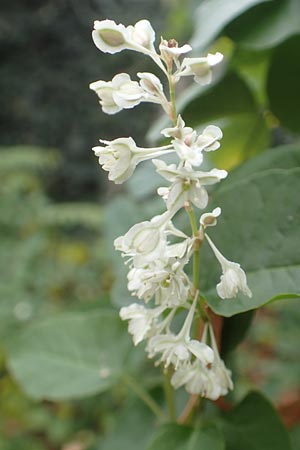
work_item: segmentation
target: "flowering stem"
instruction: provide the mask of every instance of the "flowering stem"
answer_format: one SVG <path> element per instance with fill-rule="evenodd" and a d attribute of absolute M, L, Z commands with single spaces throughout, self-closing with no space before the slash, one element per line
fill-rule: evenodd
<path fill-rule="evenodd" d="M 165 371 L 164 376 L 164 387 L 165 395 L 168 407 L 169 415 L 170 420 L 174 422 L 176 421 L 176 414 L 174 398 L 174 391 L 170 381 L 171 375 L 170 371 L 169 369 Z"/>
<path fill-rule="evenodd" d="M 124 373 L 123 378 L 125 382 L 132 390 L 148 407 L 155 415 L 159 420 L 165 419 L 165 416 L 163 411 L 159 405 L 137 381 L 129 375 Z"/>
<path fill-rule="evenodd" d="M 175 88 L 174 83 L 172 77 L 172 72 L 171 74 L 172 68 L 169 68 L 168 73 L 169 93 L 170 97 L 171 109 L 171 118 L 173 122 L 174 126 L 176 126 L 177 118 L 176 104 L 175 95 Z"/>
<path fill-rule="evenodd" d="M 196 292 L 199 288 L 199 280 L 200 258 L 200 241 L 196 239 L 195 244 L 193 256 L 193 281 L 194 289 Z M 196 219 L 194 211 L 191 205 L 188 205 L 190 206 L 186 208 L 187 213 L 189 217 L 190 223 L 192 229 L 193 235 L 195 238 L 199 237 L 199 231 L 198 231 Z"/>

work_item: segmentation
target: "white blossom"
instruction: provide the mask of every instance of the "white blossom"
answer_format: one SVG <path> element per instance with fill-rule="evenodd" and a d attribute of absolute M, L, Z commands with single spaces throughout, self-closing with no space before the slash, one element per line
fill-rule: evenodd
<path fill-rule="evenodd" d="M 214 168 L 208 171 L 194 170 L 203 163 L 204 152 L 217 151 L 223 134 L 218 126 L 208 125 L 201 133 L 186 125 L 181 116 L 175 117 L 176 106 L 174 102 L 175 86 L 182 76 L 193 76 L 195 81 L 203 85 L 210 83 L 214 68 L 224 59 L 221 53 L 209 54 L 205 57 L 189 58 L 182 56 L 192 50 L 190 45 L 179 46 L 175 38 L 167 41 L 162 38 L 158 54 L 154 46 L 155 34 L 149 20 L 140 20 L 134 25 L 124 26 L 111 20 L 95 21 L 93 35 L 94 44 L 103 52 L 114 54 L 126 49 L 137 51 L 150 57 L 166 75 L 169 85 L 169 96 L 165 96 L 163 84 L 157 76 L 149 72 L 137 72 L 138 81 L 133 81 L 127 73 L 120 73 L 114 76 L 111 81 L 97 81 L 90 84 L 90 88 L 98 95 L 103 111 L 108 114 L 114 114 L 123 109 L 130 109 L 143 102 L 158 103 L 174 121 L 173 126 L 163 129 L 161 133 L 172 141 L 168 145 L 150 148 L 139 148 L 131 137 L 122 137 L 111 141 L 99 140 L 102 145 L 92 148 L 104 170 L 108 171 L 108 179 L 121 184 L 130 177 L 139 163 L 151 159 L 157 171 L 169 184 L 157 190 L 165 201 L 167 211 L 150 219 L 133 225 L 126 233 L 115 240 L 115 248 L 127 258 L 128 270 L 128 290 L 141 301 L 121 308 L 120 318 L 128 321 L 128 331 L 132 335 L 134 346 L 147 339 L 146 350 L 150 358 L 158 358 L 157 364 L 163 363 L 164 367 L 173 366 L 171 382 L 174 388 L 185 387 L 190 394 L 196 394 L 214 400 L 228 393 L 233 387 L 231 375 L 220 356 L 209 316 L 204 320 L 201 340 L 193 339 L 191 331 L 195 321 L 201 320 L 196 310 L 199 293 L 185 271 L 191 257 L 199 248 L 205 236 L 222 268 L 221 280 L 216 287 L 218 295 L 223 299 L 235 297 L 239 291 L 251 297 L 245 273 L 239 264 L 228 260 L 220 253 L 206 233 L 207 227 L 215 226 L 222 208 L 215 208 L 212 212 L 201 214 L 199 231 L 194 216 L 191 221 L 193 232 L 191 238 L 173 224 L 173 218 L 181 208 L 194 204 L 199 209 L 206 208 L 209 199 L 206 186 L 218 183 L 227 176 L 227 171 Z M 187 313 L 179 332 L 174 331 L 174 319 L 178 310 L 186 309 Z M 178 163 L 168 164 L 159 158 L 174 152 Z M 193 263 L 193 275 L 196 279 L 197 264 Z"/>
<path fill-rule="evenodd" d="M 200 220 L 200 225 L 205 228 L 209 226 L 215 226 L 217 223 L 217 217 L 219 217 L 221 213 L 221 208 L 217 207 L 210 213 L 205 213 L 201 215 Z"/>
<path fill-rule="evenodd" d="M 185 44 L 179 48 L 178 43 L 174 38 L 168 41 L 163 39 L 162 38 L 159 46 L 159 49 L 162 54 L 165 53 L 178 56 L 189 52 L 193 49 L 192 48 L 189 44 Z"/>
<path fill-rule="evenodd" d="M 147 302 L 154 296 L 156 304 L 162 304 L 171 307 L 178 306 L 186 304 L 189 294 L 191 288 L 191 284 L 188 277 L 183 270 L 183 263 L 175 260 L 175 258 L 169 258 L 172 260 L 165 262 L 161 260 L 155 261 L 144 268 L 138 268 L 132 267 L 128 274 L 128 290 L 130 291 L 139 298 Z"/>
<path fill-rule="evenodd" d="M 203 209 L 207 206 L 208 200 L 208 194 L 204 186 L 216 184 L 226 177 L 228 173 L 224 170 L 214 169 L 208 172 L 194 171 L 190 166 L 180 167 L 177 168 L 175 164 L 168 165 L 163 161 L 154 159 L 153 162 L 156 167 L 159 174 L 172 183 L 170 187 L 166 188 L 159 188 L 158 192 L 166 201 L 168 209 L 173 210 L 177 210 L 184 206 L 187 202 L 191 202 L 198 208 Z"/>
<path fill-rule="evenodd" d="M 221 279 L 217 286 L 217 292 L 219 296 L 223 299 L 236 297 L 239 291 L 248 296 L 248 297 L 252 297 L 252 293 L 247 284 L 247 280 L 246 275 L 244 271 L 240 266 L 240 264 L 227 260 L 220 252 L 213 243 L 207 234 L 206 235 L 208 242 L 220 264 L 222 268 L 222 272 Z"/>
<path fill-rule="evenodd" d="M 232 390 L 232 382 L 230 377 L 230 373 L 226 368 L 223 362 L 219 361 L 215 366 L 213 362 L 211 367 L 206 366 L 197 360 L 190 364 L 182 367 L 174 373 L 171 380 L 172 386 L 176 389 L 184 385 L 188 393 L 201 396 L 212 400 L 216 400 L 221 396 L 226 395 L 231 388 Z"/>
<path fill-rule="evenodd" d="M 165 230 L 167 223 L 170 219 L 170 212 L 166 212 L 160 216 L 156 216 L 150 220 L 135 224 L 125 235 L 116 239 L 114 243 L 117 250 L 121 251 L 124 255 L 133 257 L 133 262 L 135 267 L 142 267 L 148 263 L 157 259 L 164 255 L 164 252 L 167 246 L 167 242 Z"/>
<path fill-rule="evenodd" d="M 144 101 L 147 101 L 160 104 L 168 115 L 170 112 L 171 106 L 164 93 L 163 86 L 159 78 L 155 75 L 151 73 L 147 72 L 138 72 L 137 75 L 140 79 L 140 85 L 144 92 Z"/>
<path fill-rule="evenodd" d="M 219 140 L 223 137 L 222 132 L 219 127 L 211 125 L 204 129 L 202 133 L 199 135 L 194 131 L 190 134 L 185 135 L 183 139 L 179 139 L 175 138 L 172 142 L 173 146 L 179 157 L 179 158 L 193 166 L 201 166 L 203 159 L 203 151 L 212 151 L 217 150 L 220 146 Z"/>
<path fill-rule="evenodd" d="M 212 400 L 216 400 L 221 396 L 226 395 L 229 391 L 233 389 L 233 384 L 231 378 L 231 373 L 225 366 L 224 362 L 221 360 L 216 343 L 214 333 L 211 325 L 206 325 L 204 332 L 204 339 L 205 339 L 207 327 L 209 328 L 210 334 L 210 340 L 214 356 L 212 363 L 208 364 L 205 364 L 201 361 L 196 359 L 195 361 L 186 365 L 182 365 L 172 376 L 171 383 L 175 389 L 176 389 L 184 385 L 188 393 L 199 395 Z"/>
<path fill-rule="evenodd" d="M 185 127 L 185 123 L 181 116 L 182 115 L 178 115 L 177 121 L 175 127 L 166 128 L 161 131 L 161 135 L 162 134 L 167 137 L 172 137 L 177 139 L 180 141 L 184 141 L 185 137 L 189 136 L 194 132 L 193 128 L 189 127 Z"/>
<path fill-rule="evenodd" d="M 205 57 L 193 58 L 184 58 L 181 68 L 177 76 L 186 76 L 193 75 L 196 82 L 202 85 L 205 85 L 210 83 L 212 79 L 212 71 L 213 67 L 220 63 L 223 59 L 223 55 L 218 52 L 215 54 L 209 54 Z"/>
<path fill-rule="evenodd" d="M 130 177 L 139 163 L 157 156 L 169 153 L 172 150 L 170 145 L 162 147 L 148 149 L 137 147 L 134 141 L 131 137 L 126 138 L 118 138 L 112 141 L 100 140 L 106 146 L 97 146 L 92 149 L 99 158 L 99 164 L 102 165 L 103 169 L 109 172 L 108 179 L 118 184 L 122 183 Z"/>
<path fill-rule="evenodd" d="M 122 320 L 129 320 L 128 329 L 129 333 L 133 336 L 134 345 L 137 345 L 146 338 L 150 331 L 154 323 L 157 318 L 166 308 L 165 306 L 161 306 L 156 308 L 146 308 L 142 305 L 134 303 L 126 307 L 122 307 L 120 311 L 120 316 Z"/>
<path fill-rule="evenodd" d="M 171 363 L 177 371 L 179 367 L 188 364 L 191 360 L 192 356 L 207 365 L 213 362 L 214 355 L 212 350 L 209 346 L 190 337 L 190 332 L 193 320 L 198 295 L 196 295 L 192 305 L 191 306 L 181 330 L 176 336 L 170 332 L 166 334 L 158 334 L 149 339 L 147 350 L 150 358 L 153 358 L 157 354 L 162 353 L 158 363 L 163 362 L 165 367 L 168 367 Z"/>
<path fill-rule="evenodd" d="M 154 47 L 155 33 L 149 21 L 144 19 L 142 19 L 135 24 L 134 26 L 130 25 L 126 27 L 122 24 L 116 24 L 113 20 L 94 21 L 94 29 L 92 33 L 92 37 L 95 44 L 98 49 L 105 53 L 115 54 L 126 49 L 143 53 L 151 57 L 162 70 L 166 73 L 166 69 L 161 60 Z"/>
<path fill-rule="evenodd" d="M 111 81 L 107 82 L 99 80 L 90 84 L 90 88 L 96 92 L 100 99 L 100 103 L 104 112 L 108 114 L 114 114 L 125 108 L 132 108 L 145 100 L 144 97 L 144 91 L 138 83 L 138 82 L 131 80 L 129 75 L 125 73 L 119 73 Z"/>
<path fill-rule="evenodd" d="M 200 225 L 199 236 L 202 241 L 204 238 L 204 233 L 206 228 L 212 226 L 216 226 L 217 222 L 217 218 L 221 215 L 221 208 L 217 207 L 210 213 L 205 213 L 201 215 L 200 220 Z"/>
<path fill-rule="evenodd" d="M 153 28 L 148 20 L 141 20 L 133 26 L 131 25 L 126 27 L 122 24 L 116 24 L 113 20 L 94 21 L 94 31 L 91 33 L 95 44 L 102 52 L 114 54 L 121 51 L 127 49 L 138 51 L 144 53 L 155 51 L 153 44 L 155 39 L 155 34 Z"/>
<path fill-rule="evenodd" d="M 178 46 L 178 42 L 174 39 L 170 39 L 169 41 L 165 40 L 162 37 L 159 47 L 160 52 L 162 60 L 166 63 L 167 67 L 172 67 L 173 62 L 179 70 L 180 64 L 179 60 L 180 56 L 189 52 L 193 49 L 188 43 L 180 47 Z M 180 79 L 177 77 L 173 77 L 174 81 L 176 82 Z"/>

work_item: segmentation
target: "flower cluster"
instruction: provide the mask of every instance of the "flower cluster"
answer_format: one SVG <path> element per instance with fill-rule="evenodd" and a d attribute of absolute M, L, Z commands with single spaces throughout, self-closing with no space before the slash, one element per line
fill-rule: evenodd
<path fill-rule="evenodd" d="M 156 75 L 146 72 L 137 73 L 138 81 L 132 80 L 127 73 L 116 74 L 111 81 L 98 81 L 91 83 L 90 87 L 98 95 L 103 111 L 108 114 L 114 114 L 123 109 L 132 108 L 144 101 L 160 104 L 173 123 L 172 127 L 162 130 L 163 136 L 170 139 L 170 144 L 152 148 L 139 148 L 131 137 L 122 137 L 112 141 L 100 140 L 103 145 L 92 148 L 104 170 L 108 171 L 108 178 L 116 183 L 122 183 L 130 177 L 139 163 L 146 160 L 152 160 L 156 170 L 170 185 L 157 189 L 165 204 L 165 212 L 147 221 L 135 224 L 126 234 L 115 239 L 115 248 L 125 256 L 129 265 L 128 280 L 128 289 L 138 301 L 120 309 L 120 317 L 128 322 L 128 328 L 135 345 L 145 340 L 147 355 L 165 368 L 173 366 L 171 383 L 175 389 L 184 386 L 189 393 L 200 395 L 213 400 L 227 393 L 232 387 L 230 372 L 221 360 L 209 315 L 205 315 L 200 305 L 197 272 L 192 283 L 186 272 L 186 267 L 192 257 L 197 258 L 202 242 L 206 239 L 221 267 L 222 275 L 215 289 L 221 299 L 233 298 L 239 292 L 251 297 L 245 273 L 239 264 L 228 260 L 222 255 L 206 232 L 207 227 L 216 225 L 221 212 L 220 207 L 201 215 L 199 224 L 194 220 L 193 207 L 204 209 L 209 204 L 206 186 L 218 183 L 227 176 L 227 171 L 215 168 L 209 171 L 200 170 L 205 153 L 218 150 L 223 133 L 217 126 L 209 125 L 200 133 L 185 125 L 183 118 L 176 114 L 175 87 L 182 77 L 193 76 L 196 82 L 202 84 L 210 83 L 215 67 L 222 62 L 223 56 L 219 53 L 197 58 L 188 58 L 183 56 L 193 49 L 187 44 L 180 47 L 174 39 L 168 41 L 161 39 L 158 52 L 154 47 L 155 34 L 148 20 L 141 20 L 133 26 L 125 26 L 110 20 L 95 21 L 93 36 L 94 43 L 101 51 L 113 54 L 128 49 L 150 56 L 162 71 L 167 80 L 169 93 L 165 94 L 163 83 Z M 193 231 L 192 236 L 188 236 L 173 225 L 173 217 L 183 208 L 189 213 Z M 179 330 L 175 328 L 173 318 L 181 311 L 186 311 Z M 173 154 L 175 162 L 168 165 L 163 157 L 169 153 Z M 194 323 L 202 330 L 199 340 L 195 338 Z"/>

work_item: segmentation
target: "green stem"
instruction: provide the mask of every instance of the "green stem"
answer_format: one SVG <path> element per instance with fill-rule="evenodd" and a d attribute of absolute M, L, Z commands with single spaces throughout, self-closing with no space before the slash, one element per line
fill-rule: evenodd
<path fill-rule="evenodd" d="M 175 422 L 176 420 L 176 411 L 174 397 L 174 391 L 170 381 L 171 375 L 170 370 L 167 370 L 164 375 L 164 387 L 165 395 L 168 407 L 170 421 Z"/>
<path fill-rule="evenodd" d="M 158 419 L 165 419 L 165 416 L 163 411 L 156 401 L 151 397 L 148 393 L 134 378 L 127 374 L 126 373 L 123 377 L 123 378 L 125 382 L 132 390 L 148 407 L 155 415 Z"/>
<path fill-rule="evenodd" d="M 199 290 L 199 283 L 200 261 L 200 248 L 202 244 L 199 238 L 199 232 L 195 215 L 194 211 L 192 206 L 185 209 L 189 217 L 190 223 L 192 229 L 193 235 L 197 240 L 195 242 L 193 256 L 193 286 L 195 292 Z M 205 310 L 205 305 L 206 303 L 203 297 L 199 296 L 199 308 L 201 319 L 205 321 L 209 320 L 209 319 Z"/>
<path fill-rule="evenodd" d="M 200 259 L 200 242 L 196 240 L 193 256 L 193 284 L 196 292 L 199 288 L 199 281 Z M 190 206 L 191 207 L 187 208 L 187 213 L 189 217 L 191 228 L 192 228 L 193 236 L 197 238 L 199 235 L 196 218 L 195 215 L 193 208 Z"/>
<path fill-rule="evenodd" d="M 171 106 L 172 106 L 171 115 L 171 116 L 174 126 L 176 126 L 177 120 L 176 102 L 175 95 L 175 89 L 170 70 L 169 69 L 168 74 L 169 91 Z"/>

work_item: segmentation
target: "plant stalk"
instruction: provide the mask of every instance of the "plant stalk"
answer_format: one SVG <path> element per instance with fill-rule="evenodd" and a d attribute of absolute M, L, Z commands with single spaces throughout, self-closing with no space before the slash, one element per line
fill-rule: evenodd
<path fill-rule="evenodd" d="M 130 388 L 131 388 L 134 393 L 143 401 L 159 420 L 161 420 L 165 419 L 165 415 L 163 411 L 156 401 L 151 397 L 148 393 L 134 378 L 127 374 L 125 374 L 124 376 L 123 374 L 123 379 L 128 386 Z"/>

